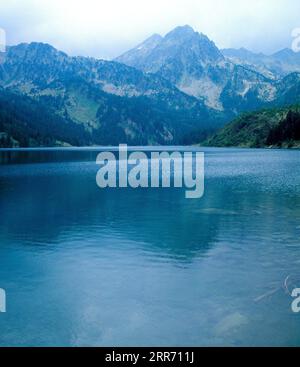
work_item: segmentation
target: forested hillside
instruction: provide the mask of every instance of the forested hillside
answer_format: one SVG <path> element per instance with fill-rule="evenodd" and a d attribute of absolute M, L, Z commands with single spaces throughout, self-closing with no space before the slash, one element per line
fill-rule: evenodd
<path fill-rule="evenodd" d="M 300 105 L 296 105 L 285 108 L 268 109 L 252 113 L 243 114 L 211 137 L 205 140 L 201 145 L 220 147 L 300 147 Z"/>
<path fill-rule="evenodd" d="M 70 122 L 51 111 L 48 106 L 32 99 L 26 96 L 13 93 L 0 89 L 0 148 L 9 147 L 49 146 L 78 145 L 88 145 L 90 142 L 90 137 L 83 127 Z"/>

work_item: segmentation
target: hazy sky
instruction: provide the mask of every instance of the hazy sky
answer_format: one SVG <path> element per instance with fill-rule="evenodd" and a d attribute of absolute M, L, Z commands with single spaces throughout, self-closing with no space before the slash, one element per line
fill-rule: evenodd
<path fill-rule="evenodd" d="M 6 30 L 8 44 L 36 41 L 47 42 L 72 55 L 84 55 L 105 58 L 112 58 L 132 47 L 154 33 L 159 33 L 163 35 L 176 26 L 188 24 L 198 31 L 207 34 L 220 48 L 227 47 L 245 47 L 251 50 L 270 53 L 285 47 L 291 47 L 292 40 L 291 35 L 292 29 L 300 27 L 300 0 L 150 0 L 19 0 L 0 0 L 0 27 Z"/>

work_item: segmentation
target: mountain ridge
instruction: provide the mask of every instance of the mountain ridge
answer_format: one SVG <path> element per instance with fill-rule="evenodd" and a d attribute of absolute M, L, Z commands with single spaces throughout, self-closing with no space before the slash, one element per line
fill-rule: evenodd
<path fill-rule="evenodd" d="M 16 93 L 23 94 L 49 105 L 61 117 L 71 120 L 76 124 L 83 124 L 86 130 L 93 133 L 95 144 L 116 144 L 117 140 L 131 144 L 164 144 L 179 143 L 182 136 L 197 127 L 205 129 L 216 122 L 215 116 L 210 116 L 211 112 L 206 108 L 202 102 L 180 91 L 168 81 L 157 76 L 145 74 L 137 69 L 112 61 L 99 60 L 81 57 L 71 57 L 47 44 L 32 43 L 23 44 L 9 48 L 0 66 L 0 86 Z"/>
<path fill-rule="evenodd" d="M 177 144 L 186 141 L 194 143 L 192 136 L 204 136 L 233 119 L 241 113 L 269 107 L 282 106 L 300 101 L 300 74 L 296 71 L 281 78 L 273 78 L 264 74 L 252 64 L 234 62 L 228 59 L 206 35 L 194 31 L 190 26 L 180 26 L 172 30 L 163 37 L 155 34 L 120 58 L 110 61 L 77 56 L 70 56 L 48 44 L 36 42 L 8 47 L 7 52 L 0 54 L 0 86 L 9 92 L 29 97 L 65 121 L 81 127 L 88 136 L 89 144 L 117 144 L 121 142 L 135 145 L 160 144 Z M 244 48 L 237 51 L 248 57 L 263 57 L 263 54 L 253 54 Z M 279 59 L 294 57 L 291 53 L 284 50 L 275 57 Z M 138 65 L 131 66 L 121 62 L 123 56 Z"/>
<path fill-rule="evenodd" d="M 190 26 L 177 27 L 160 39 L 155 47 L 150 49 L 141 58 L 136 47 L 115 59 L 116 61 L 127 64 L 141 70 L 146 73 L 154 73 L 174 84 L 179 90 L 204 102 L 207 107 L 220 111 L 229 110 L 231 117 L 252 108 L 256 108 L 270 102 L 276 103 L 277 96 L 276 91 L 278 84 L 287 74 L 278 75 L 274 76 L 273 69 L 253 62 L 257 59 L 268 58 L 262 54 L 255 54 L 243 48 L 234 51 L 240 58 L 230 56 L 226 50 L 219 50 L 212 40 L 201 33 L 195 32 Z M 300 61 L 298 70 L 290 69 L 300 72 Z M 241 61 L 241 53 L 245 60 Z M 144 47 L 142 42 L 139 47 Z"/>

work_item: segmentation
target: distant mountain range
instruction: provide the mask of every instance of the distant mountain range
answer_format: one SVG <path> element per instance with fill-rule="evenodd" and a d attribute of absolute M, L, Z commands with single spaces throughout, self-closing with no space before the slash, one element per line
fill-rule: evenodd
<path fill-rule="evenodd" d="M 138 46 L 112 61 L 99 60 L 83 57 L 71 57 L 47 44 L 37 43 L 25 44 L 9 47 L 6 53 L 0 53 L 0 101 L 20 101 L 14 105 L 2 103 L 0 107 L 0 146 L 37 145 L 112 145 L 123 143 L 138 145 L 195 143 L 199 137 L 219 128 L 241 113 L 269 107 L 300 103 L 300 56 L 289 50 L 284 50 L 272 56 L 252 53 L 246 50 L 219 50 L 207 36 L 196 32 L 189 25 L 174 29 L 164 37 L 154 35 Z M 24 112 L 24 120 L 17 110 L 20 103 Z M 55 133 L 51 134 L 49 125 L 53 127 Z M 34 111 L 39 111 L 39 122 Z"/>
<path fill-rule="evenodd" d="M 46 106 L 48 111 L 76 124 L 81 124 L 90 135 L 90 140 L 95 144 L 117 144 L 121 142 L 132 144 L 165 144 L 179 142 L 185 133 L 194 129 L 204 128 L 213 125 L 218 126 L 218 117 L 215 112 L 207 108 L 204 103 L 182 92 L 169 82 L 157 75 L 149 75 L 120 63 L 80 57 L 70 57 L 46 44 L 32 43 L 10 47 L 3 57 L 3 61 L 0 67 L 0 84 L 4 91 L 25 95 Z M 41 125 L 43 120 L 41 116 Z"/>
<path fill-rule="evenodd" d="M 280 79 L 286 76 L 290 73 L 296 72 L 300 72 L 300 53 L 296 53 L 290 49 L 284 49 L 274 54 L 269 56 L 262 53 L 254 53 L 244 48 L 238 49 L 223 49 L 222 51 L 223 55 L 236 64 L 240 64 L 259 72 L 269 78 L 276 80 Z"/>
<path fill-rule="evenodd" d="M 261 54 L 257 55 L 244 49 L 238 50 L 219 50 L 213 42 L 204 35 L 194 31 L 189 25 L 176 28 L 164 37 L 155 35 L 133 49 L 117 58 L 116 61 L 129 65 L 148 73 L 154 73 L 174 84 L 179 90 L 204 102 L 207 107 L 224 112 L 227 117 L 232 117 L 243 111 L 252 110 L 259 108 L 267 104 L 277 105 L 282 99 L 282 89 L 286 94 L 295 84 L 299 84 L 300 56 L 292 51 L 285 50 L 269 57 Z M 295 73 L 287 80 L 285 79 L 289 73 Z"/>

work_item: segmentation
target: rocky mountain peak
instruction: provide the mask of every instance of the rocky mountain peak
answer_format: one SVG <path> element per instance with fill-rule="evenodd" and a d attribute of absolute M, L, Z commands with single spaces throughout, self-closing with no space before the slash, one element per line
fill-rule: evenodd
<path fill-rule="evenodd" d="M 33 42 L 28 44 L 27 43 L 23 43 L 16 46 L 9 47 L 7 54 L 7 58 L 16 60 L 17 59 L 22 59 L 23 62 L 35 60 L 39 61 L 41 63 L 49 63 L 51 60 L 61 58 L 67 58 L 67 55 L 63 52 L 59 51 L 52 46 L 46 43 Z"/>
<path fill-rule="evenodd" d="M 185 26 L 179 26 L 172 30 L 168 33 L 166 34 L 165 39 L 169 39 L 173 38 L 177 39 L 181 38 L 185 38 L 193 36 L 196 34 L 197 34 L 192 27 L 188 25 L 183 25 Z"/>
<path fill-rule="evenodd" d="M 223 56 L 219 50 L 214 43 L 205 35 L 201 33 L 196 32 L 193 28 L 188 25 L 177 27 L 166 35 L 160 44 L 160 48 L 168 48 L 172 47 L 176 48 L 184 53 L 188 52 L 189 54 L 192 52 L 194 57 L 200 59 L 203 63 L 214 61 L 218 61 L 223 60 Z"/>
<path fill-rule="evenodd" d="M 117 58 L 116 61 L 129 65 L 147 72 L 156 72 L 167 67 L 168 71 L 172 70 L 176 71 L 175 80 L 183 72 L 182 65 L 185 65 L 190 70 L 200 69 L 205 65 L 219 62 L 224 60 L 224 57 L 214 43 L 208 37 L 201 33 L 196 32 L 192 27 L 187 25 L 177 27 L 168 33 L 163 37 L 156 35 L 151 37 L 133 49 Z"/>

